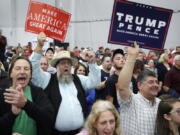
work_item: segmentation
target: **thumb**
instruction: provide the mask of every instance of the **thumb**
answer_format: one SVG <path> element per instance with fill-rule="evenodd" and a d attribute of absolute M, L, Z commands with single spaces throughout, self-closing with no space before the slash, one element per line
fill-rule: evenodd
<path fill-rule="evenodd" d="M 21 92 L 22 90 L 23 92 L 23 89 L 21 85 L 19 84 L 16 88 L 17 90 Z"/>

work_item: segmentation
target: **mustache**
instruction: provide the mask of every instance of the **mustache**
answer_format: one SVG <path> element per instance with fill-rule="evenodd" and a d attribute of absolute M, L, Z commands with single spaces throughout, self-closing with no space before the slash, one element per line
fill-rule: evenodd
<path fill-rule="evenodd" d="M 159 87 L 157 86 L 155 86 L 150 89 L 152 90 L 156 89 L 159 90 Z"/>

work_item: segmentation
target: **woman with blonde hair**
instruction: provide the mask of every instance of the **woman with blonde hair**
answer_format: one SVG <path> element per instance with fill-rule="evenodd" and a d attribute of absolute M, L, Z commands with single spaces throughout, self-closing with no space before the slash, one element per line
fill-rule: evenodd
<path fill-rule="evenodd" d="M 86 121 L 85 125 L 84 130 L 83 130 L 78 134 L 76 135 L 123 135 L 121 134 L 120 123 L 120 118 L 119 114 L 112 103 L 108 101 L 98 100 L 100 101 L 95 102 L 92 108 L 92 110 L 89 115 Z"/>

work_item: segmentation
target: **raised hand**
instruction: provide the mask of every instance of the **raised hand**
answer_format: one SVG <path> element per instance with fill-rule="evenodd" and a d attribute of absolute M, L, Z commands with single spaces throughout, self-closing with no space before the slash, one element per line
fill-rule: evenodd
<path fill-rule="evenodd" d="M 93 51 L 87 51 L 85 55 L 85 60 L 89 63 L 94 63 L 95 61 L 95 55 Z"/>
<path fill-rule="evenodd" d="M 43 46 L 46 39 L 46 36 L 44 32 L 40 32 L 38 35 L 37 39 L 38 41 L 38 45 Z"/>
<path fill-rule="evenodd" d="M 138 55 L 139 51 L 140 50 L 138 45 L 136 41 L 134 43 L 134 47 L 128 47 L 128 51 L 127 49 L 128 52 L 128 55 Z"/>

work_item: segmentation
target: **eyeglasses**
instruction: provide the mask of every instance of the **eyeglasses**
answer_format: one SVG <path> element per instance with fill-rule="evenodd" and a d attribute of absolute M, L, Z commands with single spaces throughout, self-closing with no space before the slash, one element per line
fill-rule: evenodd
<path fill-rule="evenodd" d="M 180 115 L 180 107 L 179 109 L 173 110 L 169 113 L 171 114 L 176 113 L 179 115 Z"/>

